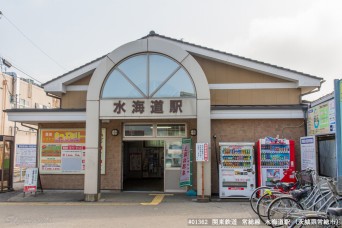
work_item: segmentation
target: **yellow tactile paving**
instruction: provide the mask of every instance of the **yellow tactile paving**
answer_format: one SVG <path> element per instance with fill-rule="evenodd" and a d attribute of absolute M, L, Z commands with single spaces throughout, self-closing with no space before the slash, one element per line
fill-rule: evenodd
<path fill-rule="evenodd" d="M 141 203 L 141 205 L 148 206 L 155 206 L 161 203 L 165 196 L 171 196 L 174 194 L 149 194 L 151 195 L 155 195 L 154 199 L 149 203 Z"/>

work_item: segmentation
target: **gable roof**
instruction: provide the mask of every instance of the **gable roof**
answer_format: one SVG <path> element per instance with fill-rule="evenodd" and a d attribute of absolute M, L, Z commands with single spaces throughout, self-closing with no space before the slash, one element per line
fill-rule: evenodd
<path fill-rule="evenodd" d="M 175 45 L 179 46 L 193 55 L 216 61 L 265 74 L 284 79 L 297 82 L 297 87 L 309 87 L 313 89 L 318 88 L 323 81 L 323 78 L 304 73 L 263 62 L 221 51 L 176 39 L 158 34 L 153 31 L 140 39 L 160 39 L 174 44 Z M 65 86 L 86 76 L 93 73 L 101 61 L 107 54 L 96 59 L 70 71 L 47 82 L 43 84 L 45 91 L 52 93 L 66 93 L 66 88 Z"/>

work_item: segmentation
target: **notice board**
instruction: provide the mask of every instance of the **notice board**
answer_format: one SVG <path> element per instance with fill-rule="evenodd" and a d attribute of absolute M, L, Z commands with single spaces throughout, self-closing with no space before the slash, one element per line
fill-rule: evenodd
<path fill-rule="evenodd" d="M 77 129 L 73 128 L 74 129 L 41 129 L 40 132 L 39 155 L 39 165 L 41 174 L 85 174 L 85 156 L 86 142 L 85 129 L 81 128 Z M 106 129 L 102 127 L 101 132 L 101 174 L 105 174 L 105 147 Z"/>
<path fill-rule="evenodd" d="M 16 166 L 18 167 L 25 168 L 36 167 L 36 144 L 17 144 L 16 147 Z"/>

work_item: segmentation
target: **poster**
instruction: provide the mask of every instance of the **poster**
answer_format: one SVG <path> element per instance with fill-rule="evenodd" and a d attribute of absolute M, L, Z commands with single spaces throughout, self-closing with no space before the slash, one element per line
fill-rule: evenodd
<path fill-rule="evenodd" d="M 182 139 L 182 152 L 181 169 L 180 182 L 179 186 L 181 187 L 188 186 L 192 186 L 192 142 L 191 138 L 187 139 Z"/>
<path fill-rule="evenodd" d="M 85 170 L 85 151 L 86 147 L 85 140 L 85 129 L 42 129 L 40 132 L 40 141 L 39 148 L 40 162 L 39 166 L 41 174 L 84 174 Z M 105 145 L 106 129 L 102 127 L 101 132 L 101 174 L 105 174 Z"/>
<path fill-rule="evenodd" d="M 280 180 L 281 179 L 280 176 L 280 169 L 266 169 L 266 181 L 268 182 L 272 182 L 274 183 Z"/>
<path fill-rule="evenodd" d="M 196 143 L 196 162 L 200 162 L 209 161 L 208 152 L 208 143 Z"/>
<path fill-rule="evenodd" d="M 85 170 L 85 166 L 84 164 L 85 158 L 84 156 L 85 148 L 84 144 L 80 144 L 76 145 L 65 145 L 61 147 L 61 169 L 63 173 L 66 172 L 78 172 L 82 170 L 83 171 Z"/>
<path fill-rule="evenodd" d="M 308 110 L 308 119 L 307 121 L 308 135 L 315 135 L 324 134 L 335 133 L 336 124 L 335 117 L 335 109 L 334 100 L 330 100 L 330 101 L 320 104 Z"/>
<path fill-rule="evenodd" d="M 316 147 L 315 136 L 308 136 L 306 137 L 301 137 L 300 139 L 301 159 L 301 170 L 308 168 L 308 167 L 313 169 L 316 170 Z"/>
<path fill-rule="evenodd" d="M 38 168 L 28 168 L 26 171 L 24 186 L 24 189 L 23 189 L 25 193 L 30 192 L 36 192 L 37 190 L 38 172 Z"/>
<path fill-rule="evenodd" d="M 36 145 L 34 144 L 17 144 L 16 147 L 16 166 L 18 167 L 25 168 L 36 167 Z"/>

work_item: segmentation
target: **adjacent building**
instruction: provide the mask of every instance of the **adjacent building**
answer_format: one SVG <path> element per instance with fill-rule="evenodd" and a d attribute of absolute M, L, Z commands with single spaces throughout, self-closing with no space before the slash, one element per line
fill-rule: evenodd
<path fill-rule="evenodd" d="M 37 144 L 37 127 L 33 125 L 26 125 L 24 123 L 9 121 L 5 110 L 14 109 L 22 110 L 23 109 L 42 109 L 59 108 L 60 103 L 59 98 L 48 96 L 44 90 L 40 85 L 36 84 L 32 80 L 18 77 L 16 73 L 10 72 L 0 72 L 0 83 L 1 87 L 0 96 L 0 113 L 1 117 L 0 124 L 0 135 L 11 136 L 15 136 L 15 145 L 22 144 Z M 0 164 L 2 164 L 1 160 Z"/>

